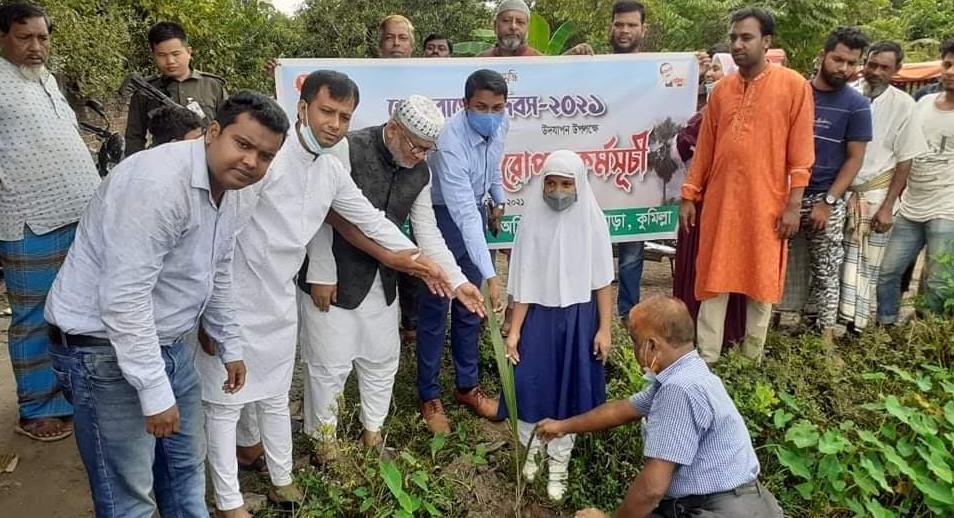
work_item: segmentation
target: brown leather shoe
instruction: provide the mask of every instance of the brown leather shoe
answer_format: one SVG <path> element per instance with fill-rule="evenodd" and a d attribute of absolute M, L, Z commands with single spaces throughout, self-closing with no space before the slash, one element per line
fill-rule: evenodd
<path fill-rule="evenodd" d="M 480 417 L 496 422 L 503 420 L 498 415 L 498 411 L 499 403 L 497 399 L 489 397 L 482 391 L 481 387 L 478 386 L 464 394 L 455 388 L 453 393 L 456 403 L 468 406 Z"/>
<path fill-rule="evenodd" d="M 420 409 L 423 419 L 431 433 L 435 435 L 440 434 L 450 434 L 450 423 L 445 413 L 440 399 L 432 399 L 421 404 Z"/>

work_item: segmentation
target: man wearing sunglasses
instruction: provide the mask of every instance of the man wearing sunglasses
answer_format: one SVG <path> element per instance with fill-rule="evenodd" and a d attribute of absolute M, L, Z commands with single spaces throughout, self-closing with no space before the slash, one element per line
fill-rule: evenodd
<path fill-rule="evenodd" d="M 334 231 L 324 230 L 325 241 L 314 240 L 309 247 L 308 262 L 299 277 L 299 284 L 306 296 L 299 298 L 301 352 L 308 376 L 305 385 L 305 431 L 320 442 L 313 463 L 321 464 L 336 456 L 335 434 L 338 399 L 352 370 L 356 369 L 361 400 L 362 446 L 383 450 L 381 428 L 389 410 L 400 350 L 398 328 L 397 273 L 386 266 L 359 242 L 369 240 L 356 229 L 337 221 Z M 469 312 L 483 316 L 483 301 L 479 289 L 467 280 L 444 241 L 436 221 L 430 193 L 431 174 L 425 158 L 433 150 L 445 118 L 432 100 L 413 94 L 399 103 L 386 124 L 350 132 L 345 143 L 334 150 L 368 200 L 398 226 L 409 217 L 421 252 L 434 259 L 449 275 L 454 298 Z"/>

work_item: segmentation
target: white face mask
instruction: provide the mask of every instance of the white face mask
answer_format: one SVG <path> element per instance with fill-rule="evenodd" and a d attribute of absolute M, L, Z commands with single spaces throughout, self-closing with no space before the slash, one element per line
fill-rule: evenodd
<path fill-rule="evenodd" d="M 650 383 L 656 382 L 657 378 L 657 373 L 655 372 L 655 368 L 657 364 L 658 352 L 653 358 L 649 366 L 643 366 L 643 378 Z M 643 350 L 645 350 L 647 346 L 643 346 Z"/>

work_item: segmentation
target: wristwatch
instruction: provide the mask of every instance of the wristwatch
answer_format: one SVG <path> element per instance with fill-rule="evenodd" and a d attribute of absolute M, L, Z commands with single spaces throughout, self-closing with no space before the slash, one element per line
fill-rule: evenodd
<path fill-rule="evenodd" d="M 837 198 L 831 194 L 830 193 L 826 193 L 824 200 L 824 201 L 827 205 L 832 206 L 837 202 Z"/>

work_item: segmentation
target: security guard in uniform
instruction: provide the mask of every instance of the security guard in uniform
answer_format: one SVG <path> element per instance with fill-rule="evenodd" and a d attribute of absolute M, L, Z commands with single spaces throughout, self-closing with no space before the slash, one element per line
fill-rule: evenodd
<path fill-rule="evenodd" d="M 151 28 L 148 35 L 148 40 L 160 74 L 147 79 L 148 82 L 170 97 L 175 102 L 202 117 L 207 124 L 212 120 L 218 107 L 225 99 L 227 95 L 224 85 L 224 79 L 213 74 L 193 70 L 190 66 L 192 50 L 187 44 L 186 33 L 180 25 L 172 22 L 159 22 Z M 132 94 L 129 106 L 125 136 L 127 156 L 145 148 L 148 121 L 150 112 L 162 105 L 139 92 Z"/>

